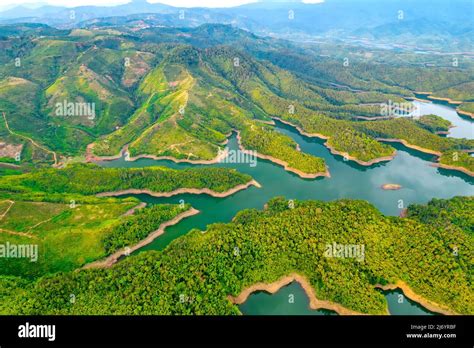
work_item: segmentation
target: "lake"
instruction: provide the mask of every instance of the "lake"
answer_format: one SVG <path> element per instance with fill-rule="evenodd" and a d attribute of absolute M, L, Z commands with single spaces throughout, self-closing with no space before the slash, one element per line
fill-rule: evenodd
<path fill-rule="evenodd" d="M 164 234 L 137 252 L 145 250 L 163 250 L 170 242 L 194 228 L 204 230 L 208 224 L 219 222 L 228 222 L 241 210 L 251 208 L 262 209 L 266 202 L 276 196 L 283 196 L 289 199 L 307 200 L 312 199 L 328 201 L 343 198 L 367 200 L 378 208 L 385 215 L 399 215 L 410 203 L 426 203 L 433 198 L 449 198 L 459 195 L 474 195 L 474 178 L 462 173 L 431 166 L 436 157 L 406 148 L 401 144 L 391 143 L 398 151 L 393 161 L 380 163 L 367 167 L 361 166 L 353 162 L 345 161 L 343 157 L 334 155 L 323 145 L 324 141 L 316 138 L 308 138 L 298 133 L 293 127 L 277 122 L 276 127 L 282 133 L 291 137 L 299 144 L 302 151 L 324 158 L 331 174 L 331 178 L 304 179 L 286 171 L 282 167 L 265 160 L 259 160 L 254 168 L 245 163 L 230 164 L 222 163 L 210 165 L 235 169 L 250 175 L 261 184 L 261 188 L 252 187 L 225 198 L 217 198 L 205 195 L 182 194 L 168 198 L 158 198 L 145 195 L 134 195 L 139 199 L 150 204 L 165 203 L 179 203 L 183 201 L 198 209 L 200 213 L 188 218 L 173 226 L 167 228 Z M 132 162 L 121 159 L 101 162 L 102 167 L 140 167 L 161 165 L 173 168 L 183 168 L 195 165 L 162 160 L 141 159 Z M 455 112 L 453 108 L 435 103 L 423 106 L 422 110 L 445 117 L 448 113 Z M 265 300 L 254 308 L 243 305 L 250 314 L 273 313 L 266 310 Z M 316 314 L 306 308 L 296 306 L 284 309 L 297 314 Z M 286 287 L 272 297 L 271 303 L 287 296 L 285 291 L 300 291 L 292 287 L 288 290 Z M 387 183 L 399 184 L 403 187 L 399 190 L 383 190 L 380 186 Z M 227 146 L 231 150 L 238 150 L 238 145 L 235 134 L 230 138 Z M 413 306 L 398 306 L 396 312 L 409 314 L 413 310 Z M 387 297 L 389 305 L 393 299 L 388 292 Z M 266 294 L 253 294 L 259 298 L 265 298 Z M 273 303 L 270 307 L 281 305 Z M 421 308 L 414 306 L 417 310 Z"/>
<path fill-rule="evenodd" d="M 464 116 L 459 115 L 454 108 L 449 106 L 447 103 L 436 102 L 426 102 L 414 101 L 413 104 L 419 108 L 420 114 L 421 116 L 424 115 L 434 114 L 442 117 L 445 119 L 450 121 L 454 127 L 449 129 L 449 133 L 446 137 L 474 139 L 474 124 L 471 118 Z"/>

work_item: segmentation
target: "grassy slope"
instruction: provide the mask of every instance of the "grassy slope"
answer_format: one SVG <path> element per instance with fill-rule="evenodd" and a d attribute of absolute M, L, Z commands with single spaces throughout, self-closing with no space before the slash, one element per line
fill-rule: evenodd
<path fill-rule="evenodd" d="M 10 144 L 17 145 L 23 145 L 21 156 L 20 164 L 29 161 L 33 161 L 39 165 L 44 164 L 52 164 L 53 160 L 51 155 L 39 147 L 34 145 L 23 136 L 35 133 L 42 138 L 37 142 L 41 145 L 44 145 L 50 133 L 40 115 L 38 111 L 38 105 L 34 102 L 38 97 L 39 90 L 38 85 L 26 79 L 10 77 L 0 81 L 0 141 Z M 4 111 L 10 131 L 8 129 L 3 116 Z"/>
<path fill-rule="evenodd" d="M 8 175 L 0 177 L 0 244 L 36 244 L 39 248 L 38 261 L 33 263 L 29 260 L 0 258 L 1 274 L 31 277 L 36 277 L 50 273 L 72 270 L 92 261 L 112 253 L 119 248 L 136 243 L 158 228 L 161 223 L 169 220 L 191 207 L 187 205 L 182 206 L 162 205 L 143 209 L 135 216 L 122 216 L 139 202 L 135 198 L 119 199 L 97 198 L 91 195 L 102 192 L 130 189 L 146 189 L 157 192 L 168 192 L 182 188 L 206 188 L 219 192 L 223 192 L 250 181 L 251 176 L 223 168 L 193 168 L 182 170 L 176 170 L 160 167 L 154 167 L 131 169 L 107 169 L 95 165 L 75 164 L 62 169 L 43 169 L 20 175 Z"/>
<path fill-rule="evenodd" d="M 408 89 L 424 89 L 437 73 L 432 91 L 452 87 L 468 78 L 461 69 L 424 69 L 398 66 L 387 70 L 387 64 L 368 65 L 356 60 L 348 69 L 341 69 L 340 63 L 311 54 L 305 57 L 300 48 L 289 49 L 284 43 L 269 39 L 260 39 L 239 31 L 239 40 L 235 40 L 235 32 L 222 25 L 211 32 L 197 28 L 185 37 L 164 32 L 144 31 L 142 42 L 127 37 L 101 31 L 73 34 L 66 37 L 46 37 L 35 39 L 23 52 L 22 66 L 16 69 L 11 62 L 0 69 L 0 78 L 15 75 L 31 79 L 27 100 L 36 100 L 25 108 L 17 108 L 19 91 L 2 94 L 3 102 L 12 119 L 12 128 L 34 138 L 61 155 L 78 155 L 83 153 L 87 144 L 95 141 L 94 152 L 99 155 L 115 155 L 128 143 L 131 155 L 171 156 L 180 159 L 213 159 L 231 129 L 240 129 L 244 142 L 251 149 L 280 159 L 305 172 L 324 171 L 323 160 L 298 152 L 294 143 L 285 136 L 278 137 L 268 128 L 255 128 L 256 120 L 267 120 L 271 116 L 278 116 L 301 126 L 305 131 L 318 133 L 331 137 L 328 144 L 337 150 L 364 161 L 392 155 L 393 149 L 372 139 L 374 129 L 350 121 L 355 116 L 377 116 L 380 112 L 379 106 L 366 104 L 402 100 L 394 94 L 412 96 Z M 97 105 L 97 119 L 93 121 L 74 119 L 59 120 L 48 116 L 55 101 L 66 99 L 94 101 Z M 414 135 L 424 137 L 415 121 L 405 131 L 395 121 L 390 135 L 412 140 Z M 211 34 L 216 46 L 203 50 L 179 44 L 181 40 L 202 47 Z M 427 136 L 428 140 L 418 139 L 416 145 L 436 150 L 438 141 Z M 363 90 L 359 92 L 327 87 L 331 81 Z M 231 40 L 237 48 L 245 47 L 248 55 L 239 50 L 216 45 Z M 448 144 L 440 146 L 448 150 L 469 148 L 473 145 Z M 377 132 L 385 131 L 390 127 L 377 123 Z M 287 113 L 291 104 L 296 110 L 294 114 Z M 270 60 L 274 65 L 254 57 Z M 343 137 L 349 133 L 350 142 Z M 295 75 L 281 68 L 290 69 Z M 395 84 L 404 87 L 389 87 Z M 234 64 L 237 57 L 240 64 Z"/>
<path fill-rule="evenodd" d="M 131 119 L 129 124 L 97 143 L 94 147 L 95 153 L 109 155 L 117 153 L 126 143 L 130 143 L 129 150 L 132 156 L 143 154 L 158 156 L 171 156 L 176 158 L 193 160 L 202 159 L 209 160 L 214 158 L 229 132 L 233 129 L 241 130 L 244 146 L 249 149 L 284 160 L 296 168 L 311 173 L 323 172 L 325 169 L 323 161 L 312 156 L 300 153 L 296 148 L 296 144 L 290 138 L 275 133 L 269 128 L 256 123 L 253 118 L 260 118 L 261 112 L 245 100 L 222 75 L 218 68 L 200 52 L 191 48 L 179 46 L 156 68 L 145 77 L 138 90 L 144 103 Z M 200 60 L 205 60 L 207 64 L 199 64 Z"/>
<path fill-rule="evenodd" d="M 27 277 L 37 277 L 45 274 L 63 271 L 71 271 L 83 265 L 106 255 L 103 239 L 112 232 L 106 229 L 112 224 L 116 224 L 122 214 L 138 204 L 136 200 L 109 200 L 105 199 L 92 204 L 79 204 L 73 208 L 67 203 L 34 202 L 18 200 L 14 197 L 10 197 L 15 202 L 4 218 L 0 220 L 0 244 L 4 245 L 7 243 L 21 245 L 38 245 L 38 261 L 32 262 L 28 259 L 16 259 L 0 258 L 0 266 L 2 275 L 13 275 Z"/>

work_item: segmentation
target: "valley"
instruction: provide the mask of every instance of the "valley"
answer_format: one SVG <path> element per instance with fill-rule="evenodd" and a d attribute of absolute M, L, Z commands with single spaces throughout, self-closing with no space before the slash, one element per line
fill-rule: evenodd
<path fill-rule="evenodd" d="M 289 13 L 285 3 L 256 3 L 228 9 L 191 9 L 178 13 L 174 7 L 138 1 L 113 7 L 118 15 L 109 18 L 107 7 L 75 8 L 81 20 L 64 21 L 64 9 L 51 7 L 47 16 L 42 9 L 19 22 L 0 15 L 0 250 L 35 248 L 35 257 L 0 256 L 0 315 L 320 315 L 470 315 L 474 313 L 471 277 L 474 247 L 474 120 L 474 56 L 469 51 L 472 29 L 461 20 L 466 3 L 460 0 L 460 9 L 445 8 L 443 16 L 419 17 L 420 4 L 412 4 L 401 19 L 392 2 L 385 7 L 374 3 L 366 9 L 377 21 L 356 18 L 361 4 L 351 2 L 340 18 L 332 13 L 343 4 L 338 0 L 330 0 L 320 5 L 294 2 Z M 324 14 L 332 21 L 313 21 L 311 16 Z"/>
<path fill-rule="evenodd" d="M 367 167 L 354 164 L 340 156 L 333 155 L 318 139 L 302 136 L 293 128 L 280 123 L 277 129 L 284 134 L 288 135 L 298 143 L 301 150 L 325 160 L 331 173 L 331 178 L 319 178 L 315 180 L 303 179 L 268 161 L 258 159 L 257 164 L 254 168 L 247 163 L 230 164 L 226 163 L 211 165 L 227 168 L 234 168 L 240 172 L 248 174 L 261 184 L 261 188 L 249 188 L 223 200 L 205 196 L 184 195 L 168 198 L 155 198 L 144 195 L 138 196 L 140 200 L 152 203 L 176 203 L 182 200 L 199 209 L 201 213 L 183 221 L 178 225 L 168 228 L 165 234 L 143 250 L 156 249 L 160 250 L 167 246 L 172 240 L 194 228 L 205 229 L 209 223 L 230 221 L 237 212 L 246 208 L 260 208 L 270 199 L 276 196 L 283 196 L 289 199 L 312 199 L 331 200 L 344 197 L 367 200 L 372 203 L 382 212 L 389 215 L 400 215 L 409 204 L 427 202 L 434 197 L 441 198 L 448 198 L 458 195 L 472 195 L 474 191 L 472 178 L 464 174 L 433 167 L 433 156 L 411 150 L 397 145 L 397 154 L 392 161 Z M 194 165 L 182 163 L 178 164 L 170 161 L 156 161 L 145 159 L 134 161 L 126 161 L 122 158 L 112 161 L 105 161 L 100 164 L 106 167 L 139 167 L 165 165 L 171 168 L 183 168 L 194 167 Z M 388 182 L 394 182 L 402 185 L 403 189 L 396 191 L 383 191 L 380 186 Z M 238 150 L 236 138 L 232 137 L 227 145 L 230 150 Z M 433 194 L 432 187 L 437 187 L 436 195 Z M 358 184 L 353 186 L 352 180 L 356 180 Z"/>

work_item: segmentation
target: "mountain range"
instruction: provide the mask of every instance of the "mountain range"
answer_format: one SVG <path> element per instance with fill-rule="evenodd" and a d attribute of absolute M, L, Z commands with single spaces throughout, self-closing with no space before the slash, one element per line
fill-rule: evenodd
<path fill-rule="evenodd" d="M 230 24 L 258 34 L 301 39 L 316 36 L 323 36 L 337 39 L 354 37 L 383 39 L 389 42 L 407 43 L 407 37 L 413 44 L 423 45 L 424 34 L 435 40 L 440 36 L 444 46 L 455 39 L 462 42 L 448 47 L 472 48 L 474 4 L 468 0 L 445 1 L 441 0 L 428 1 L 390 0 L 382 2 L 375 0 L 326 0 L 320 3 L 307 4 L 299 1 L 263 1 L 230 8 L 179 8 L 157 3 L 150 4 L 145 0 L 134 0 L 127 4 L 115 6 L 84 6 L 67 8 L 47 5 L 33 8 L 22 6 L 10 8 L 0 13 L 0 23 L 8 24 L 22 22 L 41 23 L 63 28 L 89 27 L 93 25 L 122 25 L 131 21 L 139 21 L 144 25 L 155 25 L 179 27 L 194 27 L 208 23 Z"/>

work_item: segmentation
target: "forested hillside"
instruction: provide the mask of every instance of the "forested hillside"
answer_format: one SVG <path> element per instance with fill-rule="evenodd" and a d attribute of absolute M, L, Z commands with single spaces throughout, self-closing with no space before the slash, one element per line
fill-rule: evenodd
<path fill-rule="evenodd" d="M 64 169 L 50 168 L 37 170 L 31 173 L 17 175 L 13 174 L 0 177 L 0 245 L 36 245 L 37 250 L 36 259 L 10 259 L 2 255 L 0 259 L 0 274 L 32 278 L 63 271 L 71 271 L 91 262 L 111 254 L 120 249 L 133 246 L 146 238 L 163 224 L 192 209 L 189 204 L 163 204 L 147 206 L 135 198 L 98 198 L 95 194 L 131 189 L 164 194 L 177 190 L 187 190 L 208 193 L 222 193 L 249 184 L 252 179 L 249 175 L 239 173 L 234 170 L 222 168 L 193 168 L 182 170 L 175 170 L 163 167 L 131 168 L 104 168 L 90 164 L 75 164 Z"/>
<path fill-rule="evenodd" d="M 28 174 L 7 176 L 0 178 L 0 191 L 23 193 L 31 193 L 40 192 L 52 194 L 56 193 L 90 195 L 132 189 L 160 193 L 168 193 L 178 189 L 208 189 L 215 192 L 225 192 L 239 185 L 248 184 L 252 179 L 249 175 L 240 173 L 233 169 L 217 168 L 192 168 L 181 170 L 176 170 L 164 167 L 126 168 L 105 168 L 91 164 L 75 164 L 63 169 L 41 169 Z"/>
<path fill-rule="evenodd" d="M 426 206 L 409 207 L 409 218 L 385 217 L 367 202 L 343 200 L 326 203 L 318 201 L 294 202 L 294 206 L 280 197 L 270 201 L 265 211 L 247 210 L 240 212 L 231 224 L 213 224 L 204 233 L 196 231 L 176 240 L 162 252 L 152 251 L 128 258 L 110 269 L 87 270 L 43 278 L 35 282 L 24 284 L 7 277 L 0 277 L 0 291 L 8 301 L 8 307 L 0 307 L 0 313 L 48 314 L 239 314 L 238 308 L 228 300 L 227 295 L 237 295 L 245 288 L 258 282 L 273 282 L 285 275 L 297 273 L 308 279 L 318 298 L 335 302 L 349 309 L 364 313 L 387 314 L 387 304 L 383 296 L 375 287 L 402 281 L 418 295 L 449 311 L 468 314 L 473 312 L 473 296 L 469 278 L 473 248 L 472 224 L 468 220 L 458 221 L 466 212 L 474 208 L 472 199 L 458 197 L 447 201 L 434 201 Z M 364 246 L 364 257 L 328 257 L 324 250 L 334 243 Z M 439 216 L 433 217 L 432 210 L 436 207 Z M 74 294 L 76 301 L 71 305 L 70 294 Z"/>
<path fill-rule="evenodd" d="M 225 25 L 206 25 L 195 28 L 146 28 L 137 31 L 130 23 L 112 29 L 106 25 L 65 31 L 27 26 L 10 26 L 1 42 L 5 48 L 0 58 L 5 63 L 0 69 L 0 109 L 5 112 L 0 128 L 0 141 L 22 148 L 19 156 L 11 156 L 10 160 L 23 167 L 52 164 L 61 166 L 71 161 L 82 161 L 98 156 L 117 156 L 123 149 L 134 159 L 142 156 L 194 161 L 215 159 L 232 129 L 240 131 L 244 147 L 288 164 L 292 168 L 308 175 L 319 175 L 326 170 L 323 160 L 300 152 L 293 141 L 285 135 L 276 135 L 269 126 L 262 126 L 261 122 L 277 117 L 299 126 L 305 132 L 318 134 L 328 138 L 327 146 L 351 159 L 368 164 L 389 158 L 395 150 L 388 145 L 379 143 L 375 138 L 398 138 L 410 144 L 436 152 L 473 149 L 472 143 L 438 138 L 428 124 L 409 120 L 377 120 L 381 113 L 381 104 L 405 102 L 403 97 L 413 97 L 415 91 L 425 90 L 469 102 L 472 83 L 467 83 L 473 76 L 468 64 L 455 69 L 441 66 L 427 69 L 411 64 L 399 65 L 387 60 L 386 53 L 376 62 L 367 62 L 356 55 L 347 68 L 339 55 L 329 58 L 322 54 L 328 48 L 302 45 L 277 39 L 265 38 Z M 57 109 L 69 104 L 93 106 L 93 115 L 62 115 Z M 372 123 L 358 121 L 359 117 L 374 118 Z M 335 48 L 343 56 L 348 48 Z M 35 37 L 30 43 L 26 37 Z"/>

